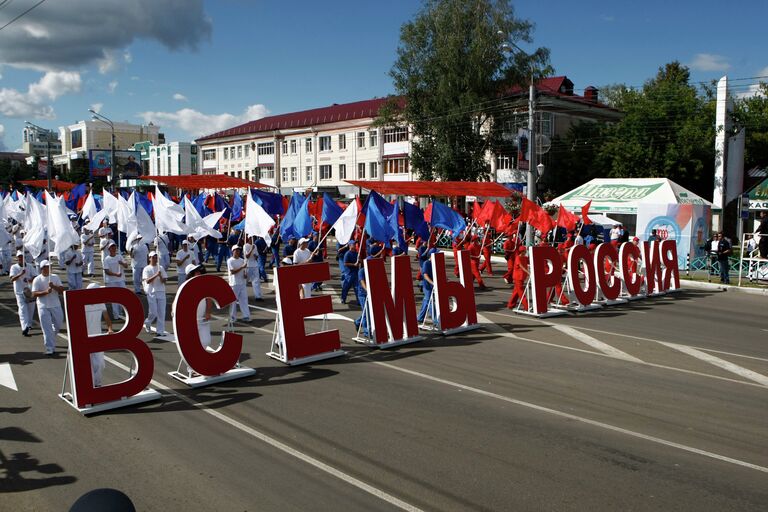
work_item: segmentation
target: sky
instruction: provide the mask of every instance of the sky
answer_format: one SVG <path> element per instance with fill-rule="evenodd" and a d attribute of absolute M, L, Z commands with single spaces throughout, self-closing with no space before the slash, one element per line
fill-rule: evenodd
<path fill-rule="evenodd" d="M 388 73 L 396 58 L 400 27 L 419 11 L 420 0 L 333 0 L 329 2 L 253 0 L 46 0 L 10 25 L 2 27 L 41 0 L 0 0 L 0 115 L 0 151 L 20 149 L 25 120 L 52 130 L 90 117 L 89 107 L 116 121 L 159 124 L 168 141 L 184 141 L 265 116 L 378 97 L 395 93 Z M 639 87 L 666 63 L 677 59 L 691 69 L 691 81 L 708 82 L 727 74 L 738 86 L 735 93 L 748 93 L 761 77 L 768 82 L 768 55 L 764 24 L 768 16 L 768 1 L 740 0 L 727 10 L 722 3 L 708 0 L 593 1 L 512 1 L 516 16 L 534 23 L 533 44 L 522 44 L 522 50 L 543 46 L 549 48 L 556 75 L 566 75 L 574 82 L 577 95 L 586 87 L 620 83 Z"/>

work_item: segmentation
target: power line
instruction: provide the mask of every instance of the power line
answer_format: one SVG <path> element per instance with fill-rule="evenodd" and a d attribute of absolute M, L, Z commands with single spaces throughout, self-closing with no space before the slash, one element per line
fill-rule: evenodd
<path fill-rule="evenodd" d="M 47 0 L 39 0 L 38 2 L 31 7 L 24 11 L 1 27 L 0 26 L 0 31 L 1 31 L 13 23 L 33 10 L 45 2 Z"/>

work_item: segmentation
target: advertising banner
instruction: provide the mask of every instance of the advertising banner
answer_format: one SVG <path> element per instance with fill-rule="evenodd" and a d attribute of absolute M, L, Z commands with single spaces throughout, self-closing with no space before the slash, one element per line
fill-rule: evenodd
<path fill-rule="evenodd" d="M 654 230 L 661 241 L 672 240 L 677 243 L 678 251 L 678 265 L 681 270 L 687 269 L 687 262 L 689 257 L 692 259 L 707 254 L 701 248 L 709 237 L 709 230 L 711 214 L 711 209 L 708 205 L 685 204 L 642 204 L 638 206 L 636 230 L 637 236 L 643 241 L 648 240 Z"/>
<path fill-rule="evenodd" d="M 130 150 L 115 150 L 116 170 L 116 178 L 122 173 L 124 178 L 133 178 L 143 175 L 143 170 L 141 164 L 141 152 Z M 89 165 L 91 177 L 105 177 L 111 175 L 111 161 L 112 155 L 111 150 L 89 150 Z"/>

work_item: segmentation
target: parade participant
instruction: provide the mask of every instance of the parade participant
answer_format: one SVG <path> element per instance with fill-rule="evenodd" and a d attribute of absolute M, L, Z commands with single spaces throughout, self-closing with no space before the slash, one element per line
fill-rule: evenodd
<path fill-rule="evenodd" d="M 298 242 L 298 247 L 293 254 L 293 264 L 296 265 L 300 264 L 311 263 L 311 257 L 312 255 L 308 248 L 308 239 L 302 237 Z M 307 298 L 311 297 L 312 283 L 306 283 L 302 285 L 302 297 Z"/>
<path fill-rule="evenodd" d="M 102 329 L 102 318 L 106 325 L 108 334 L 113 334 L 112 322 L 107 312 L 106 305 L 102 303 L 97 304 L 89 304 L 85 306 L 85 313 L 87 330 L 88 336 L 95 336 L 103 334 Z M 104 352 L 92 352 L 90 356 L 91 367 L 93 383 L 94 387 L 102 387 L 102 375 L 105 367 Z M 87 289 L 101 288 L 97 283 L 92 283 L 87 286 Z"/>
<path fill-rule="evenodd" d="M 247 264 L 241 256 L 242 252 L 242 248 L 238 245 L 232 246 L 232 256 L 227 261 L 227 266 L 229 278 L 229 283 L 235 295 L 237 300 L 230 305 L 230 322 L 236 321 L 236 311 L 239 306 L 243 322 L 250 322 L 250 314 L 248 300 L 246 280 Z"/>
<path fill-rule="evenodd" d="M 421 308 L 417 317 L 418 322 L 424 322 L 425 319 L 428 312 L 434 321 L 435 318 L 435 305 L 432 297 L 434 281 L 434 277 L 431 259 L 431 254 L 441 252 L 437 249 L 429 249 L 426 253 L 426 258 L 421 267 L 423 299 Z"/>
<path fill-rule="evenodd" d="M 170 265 L 170 257 L 169 240 L 168 236 L 164 233 L 159 232 L 155 239 L 155 243 L 156 251 L 158 254 L 158 260 L 160 265 L 167 271 Z"/>
<path fill-rule="evenodd" d="M 620 224 L 615 224 L 611 230 L 610 231 L 610 243 L 614 245 L 614 246 L 618 246 L 621 235 L 622 235 L 621 228 Z"/>
<path fill-rule="evenodd" d="M 71 247 L 63 251 L 59 256 L 60 261 L 66 269 L 67 275 L 68 288 L 72 290 L 77 290 L 82 288 L 83 272 L 83 259 L 76 243 L 71 246 Z"/>
<path fill-rule="evenodd" d="M 147 245 L 144 241 L 142 235 L 138 235 L 135 240 L 130 250 L 132 275 L 135 294 L 143 294 L 143 271 L 148 263 L 148 255 L 149 249 Z"/>
<path fill-rule="evenodd" d="M 339 242 L 337 242 L 336 253 L 336 259 L 338 263 L 339 269 L 340 274 L 343 274 L 343 258 L 345 254 L 349 249 L 348 244 L 342 244 Z"/>
<path fill-rule="evenodd" d="M 485 290 L 489 288 L 484 283 L 479 270 L 479 263 L 481 252 L 481 248 L 480 241 L 477 235 L 473 235 L 469 247 L 471 266 L 471 271 L 477 283 L 480 290 Z"/>
<path fill-rule="evenodd" d="M 214 302 L 212 298 L 207 298 L 199 302 L 196 311 L 196 319 L 199 337 L 202 347 L 207 350 L 211 344 L 211 331 L 210 320 L 212 316 Z M 185 271 L 188 280 L 200 275 L 205 274 L 205 268 L 203 264 L 188 264 Z M 187 375 L 190 377 L 197 375 L 187 363 Z M 176 311 L 176 306 L 179 296 L 178 290 L 173 302 L 172 311 Z"/>
<path fill-rule="evenodd" d="M 492 262 L 491 263 L 492 252 L 493 238 L 490 232 L 486 229 L 484 233 L 484 237 L 482 242 L 481 251 L 484 259 L 483 263 L 479 268 L 479 273 L 482 273 L 486 268 L 488 276 L 493 277 Z"/>
<path fill-rule="evenodd" d="M 358 269 L 359 265 L 358 260 L 358 252 L 356 249 L 356 243 L 354 240 L 350 240 L 348 244 L 348 248 L 343 257 L 341 280 L 342 284 L 341 296 L 340 296 L 342 304 L 346 304 L 347 295 L 350 289 L 354 290 L 358 304 L 360 299 L 357 295 L 357 285 Z"/>
<path fill-rule="evenodd" d="M 165 321 L 166 299 L 165 284 L 167 280 L 167 272 L 159 263 L 159 257 L 156 251 L 149 252 L 149 263 L 142 271 L 142 280 L 144 284 L 144 290 L 147 296 L 148 310 L 148 315 L 144 322 L 144 328 L 147 333 L 151 333 L 151 327 L 152 323 L 156 323 L 156 332 L 157 336 L 162 336 L 166 333 L 164 327 Z"/>
<path fill-rule="evenodd" d="M 64 318 L 59 296 L 65 289 L 57 275 L 51 273 L 50 262 L 43 259 L 40 263 L 41 274 L 34 278 L 31 288 L 32 294 L 36 299 L 40 324 L 43 332 L 44 342 L 44 353 L 51 356 L 55 354 L 56 337 Z"/>
<path fill-rule="evenodd" d="M 106 218 L 102 221 L 101 226 L 98 231 L 99 242 L 101 246 L 103 241 L 106 241 L 107 243 L 102 245 L 108 245 L 108 243 L 112 238 L 113 234 L 112 230 L 109 226 L 109 222 Z"/>
<path fill-rule="evenodd" d="M 459 265 L 458 252 L 462 250 L 464 243 L 464 233 L 462 230 L 457 238 L 453 240 L 452 244 L 452 248 L 454 259 L 454 276 L 459 278 Z"/>
<path fill-rule="evenodd" d="M 292 258 L 295 251 L 297 247 L 297 241 L 293 236 L 289 237 L 289 238 L 288 242 L 284 248 L 284 254 L 283 252 L 284 257 L 290 257 Z"/>
<path fill-rule="evenodd" d="M 258 258 L 256 246 L 253 242 L 253 236 L 247 236 L 243 251 L 247 266 L 247 274 L 246 276 L 247 282 L 250 282 L 254 293 L 255 300 L 262 301 L 261 282 L 258 273 Z"/>
<path fill-rule="evenodd" d="M 365 269 L 363 265 L 358 271 L 358 284 L 356 297 L 362 309 L 362 315 L 354 321 L 355 325 L 358 329 L 362 326 L 364 337 L 370 337 L 366 308 L 367 288 Z M 370 260 L 382 257 L 384 253 L 378 246 L 373 246 L 366 260 Z"/>
<path fill-rule="evenodd" d="M 216 242 L 217 246 L 216 260 L 216 271 L 220 273 L 222 263 L 226 261 L 229 256 L 229 247 L 227 243 L 227 223 L 225 219 L 222 219 L 220 226 L 220 231 L 222 235 Z"/>
<path fill-rule="evenodd" d="M 32 297 L 31 290 L 31 285 L 36 275 L 34 268 L 25 262 L 23 250 L 16 253 L 17 259 L 17 263 L 11 266 L 10 271 L 10 277 L 13 287 L 18 309 L 18 313 L 22 330 L 22 334 L 26 337 L 30 336 L 29 331 L 32 325 L 35 309 L 35 301 Z"/>
<path fill-rule="evenodd" d="M 320 263 L 324 261 L 324 249 L 325 241 L 321 246 L 318 239 L 319 236 L 317 232 L 312 232 L 312 238 L 308 245 L 311 255 L 310 259 L 312 263 Z M 322 281 L 313 283 L 311 287 L 313 291 L 322 291 Z"/>
<path fill-rule="evenodd" d="M 259 279 L 266 283 L 268 281 L 266 271 L 266 266 L 267 254 L 269 250 L 265 240 L 261 237 L 255 237 L 254 242 L 258 272 L 258 279 Z"/>
<path fill-rule="evenodd" d="M 88 229 L 84 227 L 83 232 L 80 237 L 82 250 L 84 275 L 93 276 L 94 270 L 94 257 L 95 235 Z"/>
<path fill-rule="evenodd" d="M 105 238 L 105 239 L 100 240 L 99 245 L 100 254 L 102 265 L 102 275 L 104 278 L 103 270 L 104 266 L 104 262 L 109 255 L 108 251 L 108 247 L 111 241 L 111 240 Z"/>
<path fill-rule="evenodd" d="M 175 262 L 177 266 L 177 278 L 178 286 L 181 286 L 186 278 L 186 266 L 191 263 L 192 255 L 189 249 L 189 241 L 185 239 L 181 242 L 182 246 L 181 249 L 176 254 Z"/>
<path fill-rule="evenodd" d="M 514 287 L 513 292 L 507 304 L 507 308 L 514 309 L 520 300 L 522 300 L 522 308 L 528 310 L 528 301 L 525 292 L 526 284 L 526 280 L 529 273 L 527 252 L 525 246 L 519 244 L 513 275 Z"/>
<path fill-rule="evenodd" d="M 280 262 L 280 246 L 282 242 L 280 235 L 278 230 L 273 228 L 273 232 L 271 236 L 271 246 L 272 260 L 270 264 L 270 268 L 279 268 Z"/>
<path fill-rule="evenodd" d="M 192 234 L 187 237 L 189 250 L 191 255 L 189 263 L 190 264 L 198 265 L 202 263 L 203 252 L 202 249 L 202 244 L 201 240 L 196 240 Z"/>
<path fill-rule="evenodd" d="M 516 241 L 512 236 L 508 236 L 503 244 L 504 256 L 507 263 L 507 271 L 503 277 L 504 281 L 508 284 L 513 283 L 513 275 L 516 256 Z"/>
<path fill-rule="evenodd" d="M 0 263 L 2 270 L 1 275 L 5 275 L 9 274 L 10 267 L 12 266 L 12 258 L 14 242 L 12 237 L 8 234 L 5 242 L 0 245 Z M 0 229 L 5 229 L 7 233 L 8 228 L 0 226 Z"/>
<path fill-rule="evenodd" d="M 114 241 L 110 241 L 108 247 L 109 256 L 104 259 L 105 287 L 125 287 L 125 282 L 123 270 L 128 268 L 129 266 L 123 259 L 121 255 L 117 254 L 117 246 Z M 112 307 L 113 318 L 118 319 L 124 319 L 121 306 L 113 302 Z"/>

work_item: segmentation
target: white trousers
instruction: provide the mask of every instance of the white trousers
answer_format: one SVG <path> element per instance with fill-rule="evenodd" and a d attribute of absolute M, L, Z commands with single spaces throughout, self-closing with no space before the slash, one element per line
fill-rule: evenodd
<path fill-rule="evenodd" d="M 20 322 L 22 330 L 32 327 L 36 303 L 35 301 L 27 302 L 23 293 L 19 294 L 15 294 L 19 315 Z"/>
<path fill-rule="evenodd" d="M 258 299 L 262 298 L 261 285 L 261 281 L 258 274 L 258 267 L 247 267 L 247 278 L 251 283 L 252 289 L 253 287 L 254 297 Z"/>
<path fill-rule="evenodd" d="M 250 320 L 250 313 L 248 303 L 247 287 L 243 284 L 232 285 L 232 289 L 236 297 L 236 302 L 233 302 L 230 306 L 230 318 L 233 322 L 236 318 L 236 308 L 239 306 L 242 317 L 245 320 Z"/>
<path fill-rule="evenodd" d="M 90 250 L 84 249 L 82 253 L 83 257 L 83 266 L 85 273 L 89 275 L 93 275 L 94 269 L 94 252 L 92 248 Z"/>
<path fill-rule="evenodd" d="M 68 272 L 67 277 L 68 275 L 68 288 L 72 290 L 77 290 L 82 289 L 83 285 L 82 286 L 83 276 L 81 272 Z"/>
<path fill-rule="evenodd" d="M 11 254 L 10 250 L 6 249 L 0 249 L 0 260 L 2 264 L 2 274 L 8 274 L 10 270 L 11 264 Z"/>
<path fill-rule="evenodd" d="M 178 272 L 178 278 L 177 280 L 179 288 L 185 281 L 186 279 L 186 274 L 184 273 Z"/>
<path fill-rule="evenodd" d="M 47 353 L 53 352 L 55 349 L 56 337 L 61 325 L 63 321 L 63 312 L 61 306 L 55 306 L 53 307 L 39 307 L 38 312 L 42 330 L 43 330 L 44 342 L 45 349 Z"/>
<path fill-rule="evenodd" d="M 149 328 L 153 322 L 156 322 L 156 329 L 157 335 L 161 335 L 165 333 L 165 324 L 166 296 L 164 292 L 147 293 L 148 311 L 148 315 L 145 321 L 145 325 Z"/>
<path fill-rule="evenodd" d="M 120 304 L 114 303 L 111 305 L 113 316 L 115 319 L 121 316 L 124 316 L 122 308 Z M 125 283 L 122 279 L 121 281 L 110 282 L 105 284 L 105 287 L 118 287 L 125 288 Z"/>
<path fill-rule="evenodd" d="M 91 353 L 90 356 L 91 367 L 93 382 L 94 387 L 101 387 L 102 383 L 102 376 L 105 365 L 104 352 L 99 352 L 97 353 Z"/>
<path fill-rule="evenodd" d="M 170 255 L 168 251 L 164 252 L 160 251 L 159 254 L 159 264 L 167 271 L 170 265 Z"/>
<path fill-rule="evenodd" d="M 137 266 L 132 266 L 132 275 L 134 290 L 136 294 L 142 291 L 142 277 L 143 267 Z"/>

